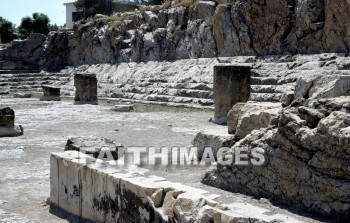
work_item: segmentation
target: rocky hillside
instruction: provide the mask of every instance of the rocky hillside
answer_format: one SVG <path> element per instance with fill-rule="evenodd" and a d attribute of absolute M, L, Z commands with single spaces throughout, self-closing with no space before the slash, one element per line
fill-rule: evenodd
<path fill-rule="evenodd" d="M 273 1 L 269 0 L 235 0 L 199 1 L 183 0 L 179 2 L 167 2 L 162 6 L 147 6 L 133 12 L 115 14 L 110 17 L 98 15 L 94 18 L 78 22 L 75 26 L 73 31 L 51 32 L 45 42 L 37 35 L 38 40 L 34 44 L 29 44 L 25 51 L 21 49 L 22 41 L 16 41 L 12 44 L 0 46 L 0 69 L 13 66 L 6 61 L 25 61 L 25 67 L 40 67 L 49 69 L 72 65 L 107 63 L 174 60 L 196 58 L 205 58 L 244 55 L 288 54 L 305 53 L 339 52 L 348 53 L 350 45 L 349 30 L 350 26 L 347 20 L 350 14 L 350 1 L 338 0 L 308 0 L 304 1 L 286 0 Z M 32 53 L 34 57 L 28 57 L 28 53 Z"/>
<path fill-rule="evenodd" d="M 110 17 L 98 15 L 94 18 L 76 24 L 73 31 L 57 32 L 50 33 L 46 41 L 41 48 L 41 55 L 34 63 L 41 66 L 52 68 L 69 65 L 128 62 L 175 60 L 193 58 L 204 58 L 243 55 L 252 55 L 336 52 L 348 53 L 350 46 L 350 25 L 347 21 L 350 15 L 350 2 L 343 0 L 306 0 L 302 1 L 290 0 L 236 0 L 198 1 L 184 0 L 180 2 L 167 3 L 162 6 L 148 6 L 135 11 L 121 14 L 116 14 Z"/>

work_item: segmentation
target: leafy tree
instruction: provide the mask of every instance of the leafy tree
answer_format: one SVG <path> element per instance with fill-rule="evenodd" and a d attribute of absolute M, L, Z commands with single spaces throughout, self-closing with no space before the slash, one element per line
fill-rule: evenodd
<path fill-rule="evenodd" d="M 0 16 L 0 37 L 1 43 L 6 43 L 10 42 L 16 37 L 15 33 L 15 29 L 13 24 L 9 21 Z"/>
<path fill-rule="evenodd" d="M 31 17 L 25 17 L 21 19 L 21 23 L 19 27 L 18 28 L 18 32 L 20 37 L 23 39 L 27 38 L 29 35 L 33 30 L 32 25 L 33 21 Z"/>
<path fill-rule="evenodd" d="M 21 38 L 24 39 L 28 37 L 31 33 L 41 33 L 45 35 L 49 33 L 51 29 L 50 20 L 47 15 L 40 13 L 34 13 L 33 12 L 32 17 L 26 17 L 22 18 L 20 26 L 18 27 L 18 31 L 20 35 Z"/>
<path fill-rule="evenodd" d="M 91 17 L 97 14 L 100 14 L 111 15 L 114 10 L 114 5 L 113 0 L 77 0 L 74 4 L 78 11 L 78 19 L 86 18 Z"/>

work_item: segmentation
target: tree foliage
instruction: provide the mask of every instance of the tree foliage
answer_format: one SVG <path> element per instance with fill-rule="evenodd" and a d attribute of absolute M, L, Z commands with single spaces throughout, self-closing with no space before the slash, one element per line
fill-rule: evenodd
<path fill-rule="evenodd" d="M 78 11 L 78 19 L 81 19 L 91 17 L 97 14 L 100 14 L 111 15 L 114 10 L 114 5 L 113 0 L 77 0 L 74 4 Z"/>
<path fill-rule="evenodd" d="M 30 33 L 41 33 L 45 35 L 49 33 L 51 29 L 50 20 L 48 16 L 44 14 L 40 13 L 34 13 L 33 12 L 32 17 L 26 17 L 22 18 L 20 26 L 18 27 L 18 31 L 21 38 L 24 39 L 28 37 Z"/>
<path fill-rule="evenodd" d="M 15 32 L 15 28 L 13 24 L 9 21 L 0 16 L 0 37 L 1 43 L 6 43 L 10 42 L 16 37 Z"/>

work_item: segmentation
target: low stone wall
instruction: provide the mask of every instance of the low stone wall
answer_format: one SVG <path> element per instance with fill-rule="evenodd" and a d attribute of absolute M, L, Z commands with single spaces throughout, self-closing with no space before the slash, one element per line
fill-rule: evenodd
<path fill-rule="evenodd" d="M 148 222 L 236 222 L 244 223 L 285 222 L 301 222 L 290 216 L 278 214 L 274 214 L 264 209 L 250 205 L 240 207 L 240 205 L 232 204 L 232 208 L 206 198 L 206 191 L 167 181 L 163 178 L 154 176 L 143 176 L 135 173 L 135 166 L 130 172 L 126 167 L 118 166 L 112 166 L 105 162 L 100 161 L 96 163 L 96 159 L 77 151 L 68 151 L 60 153 L 55 153 L 51 155 L 50 163 L 51 181 L 51 189 L 50 200 L 51 204 L 59 207 L 71 213 L 96 222 L 133 222 L 137 223 Z"/>

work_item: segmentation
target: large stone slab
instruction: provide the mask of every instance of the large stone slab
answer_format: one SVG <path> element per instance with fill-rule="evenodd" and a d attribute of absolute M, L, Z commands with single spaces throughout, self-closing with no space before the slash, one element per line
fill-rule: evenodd
<path fill-rule="evenodd" d="M 75 97 L 74 100 L 76 104 L 96 104 L 98 103 L 97 92 L 97 79 L 95 74 L 85 73 L 76 73 L 74 77 L 74 85 L 76 89 Z"/>
<path fill-rule="evenodd" d="M 215 109 L 214 122 L 218 124 L 227 124 L 227 115 L 232 106 L 238 102 L 244 102 L 248 101 L 250 94 L 250 86 L 251 72 L 251 68 L 247 66 L 238 66 L 232 65 L 226 64 L 228 65 L 218 65 L 214 66 L 214 103 Z"/>

